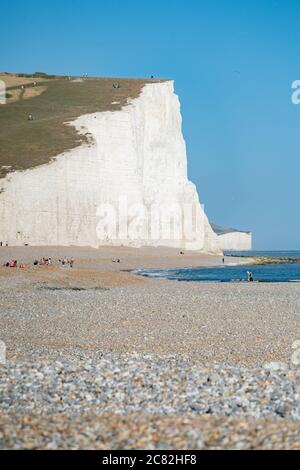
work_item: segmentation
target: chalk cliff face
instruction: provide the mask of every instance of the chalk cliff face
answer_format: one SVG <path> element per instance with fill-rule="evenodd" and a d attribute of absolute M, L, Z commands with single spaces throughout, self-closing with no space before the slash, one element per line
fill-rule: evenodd
<path fill-rule="evenodd" d="M 98 247 L 102 245 L 153 246 L 163 245 L 214 252 L 220 251 L 217 235 L 212 230 L 205 214 L 201 207 L 195 186 L 188 181 L 185 143 L 181 132 L 181 118 L 179 101 L 173 90 L 173 82 L 146 84 L 140 96 L 131 102 L 120 111 L 96 113 L 82 116 L 72 123 L 80 132 L 92 136 L 89 143 L 59 155 L 48 164 L 30 170 L 12 173 L 0 181 L 0 241 L 15 245 L 70 245 Z M 190 230 L 184 229 L 193 214 Z"/>
<path fill-rule="evenodd" d="M 218 236 L 219 242 L 222 250 L 233 250 L 237 251 L 252 250 L 252 234 L 245 232 L 232 232 L 230 233 L 226 233 Z"/>
<path fill-rule="evenodd" d="M 238 229 L 222 227 L 211 223 L 211 227 L 218 237 L 220 247 L 224 251 L 228 250 L 237 251 L 252 250 L 252 232 L 248 232 L 239 230 Z"/>

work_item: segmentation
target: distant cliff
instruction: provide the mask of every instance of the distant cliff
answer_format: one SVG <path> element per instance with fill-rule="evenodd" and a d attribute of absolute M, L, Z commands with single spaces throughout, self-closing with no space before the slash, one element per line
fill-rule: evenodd
<path fill-rule="evenodd" d="M 252 250 L 252 232 L 239 230 L 238 229 L 221 227 L 212 223 L 211 226 L 214 231 L 218 236 L 219 243 L 222 250 L 230 250 L 235 251 Z"/>
<path fill-rule="evenodd" d="M 185 143 L 182 135 L 180 106 L 171 81 L 144 83 L 139 95 L 122 104 L 120 109 L 83 114 L 70 121 L 68 127 L 75 129 L 82 137 L 82 142 L 73 148 L 62 152 L 49 161 L 23 171 L 13 171 L 0 180 L 0 241 L 15 245 L 74 245 L 98 247 L 102 245 L 153 246 L 163 245 L 214 252 L 220 252 L 218 237 L 213 231 L 200 205 L 196 187 L 187 179 L 187 164 Z"/>

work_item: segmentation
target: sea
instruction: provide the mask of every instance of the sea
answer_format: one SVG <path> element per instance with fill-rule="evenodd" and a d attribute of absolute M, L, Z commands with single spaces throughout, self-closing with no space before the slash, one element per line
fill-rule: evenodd
<path fill-rule="evenodd" d="M 223 253 L 228 256 L 233 256 L 232 263 L 234 263 L 234 257 L 257 257 L 284 258 L 284 260 L 278 264 L 248 265 L 241 265 L 235 266 L 223 265 L 211 267 L 199 267 L 171 269 L 143 269 L 135 271 L 137 274 L 148 277 L 159 278 L 182 281 L 221 282 L 247 282 L 247 271 L 252 271 L 254 282 L 300 282 L 300 250 L 292 251 L 252 251 L 229 252 Z M 298 262 L 286 262 L 295 258 Z"/>

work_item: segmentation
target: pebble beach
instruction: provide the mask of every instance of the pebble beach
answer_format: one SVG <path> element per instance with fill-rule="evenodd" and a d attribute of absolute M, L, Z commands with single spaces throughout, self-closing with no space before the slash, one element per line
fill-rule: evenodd
<path fill-rule="evenodd" d="M 0 252 L 1 265 L 11 257 L 28 265 L 25 269 L 0 267 L 0 340 L 6 345 L 6 362 L 0 365 L 0 447 L 7 449 L 300 449 L 300 366 L 297 354 L 297 343 L 300 339 L 300 284 L 247 284 L 182 282 L 143 278 L 132 273 L 133 269 L 197 266 L 218 266 L 222 257 L 191 253 L 180 254 L 175 250 L 165 248 L 149 249 L 104 248 L 100 250 L 84 248 L 27 247 L 19 248 L 1 247 Z M 33 267 L 32 260 L 51 255 L 54 265 Z M 58 260 L 65 255 L 75 257 L 74 268 L 60 266 Z M 245 260 L 226 258 L 225 264 L 240 263 Z"/>

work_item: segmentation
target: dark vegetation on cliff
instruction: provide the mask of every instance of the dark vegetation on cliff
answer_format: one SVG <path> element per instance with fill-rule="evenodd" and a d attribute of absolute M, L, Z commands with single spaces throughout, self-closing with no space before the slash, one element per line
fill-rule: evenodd
<path fill-rule="evenodd" d="M 38 71 L 35 75 L 6 73 L 0 74 L 0 79 L 6 83 L 6 91 L 7 103 L 0 106 L 0 178 L 4 177 L 11 171 L 29 169 L 47 163 L 55 156 L 68 149 L 75 148 L 88 138 L 78 134 L 73 126 L 69 126 L 65 123 L 73 120 L 81 115 L 96 112 L 120 110 L 127 102 L 128 98 L 137 98 L 145 84 L 160 81 L 153 79 L 90 78 L 85 79 L 72 77 L 50 76 Z M 32 120 L 27 119 L 32 114 Z"/>

